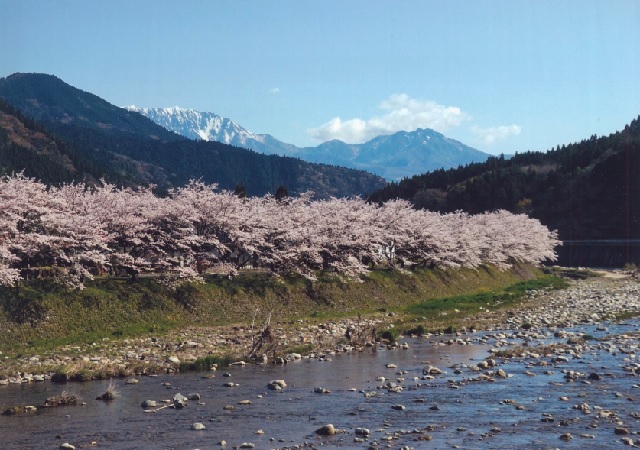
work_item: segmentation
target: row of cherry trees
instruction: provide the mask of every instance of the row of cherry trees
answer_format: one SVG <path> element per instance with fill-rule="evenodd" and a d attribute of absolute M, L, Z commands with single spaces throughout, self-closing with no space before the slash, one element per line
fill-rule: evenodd
<path fill-rule="evenodd" d="M 11 285 L 30 274 L 45 271 L 71 286 L 82 287 L 84 280 L 97 274 L 138 273 L 170 274 L 173 280 L 197 278 L 204 270 L 213 269 L 232 274 L 242 267 L 253 266 L 277 273 L 294 272 L 310 277 L 319 270 L 328 270 L 351 276 L 366 273 L 371 266 L 383 260 L 393 265 L 422 264 L 438 267 L 474 267 L 486 263 L 504 268 L 516 261 L 534 263 L 555 259 L 554 247 L 559 243 L 556 235 L 534 219 L 501 211 L 473 216 L 463 213 L 442 214 L 414 209 L 406 201 L 391 201 L 379 207 L 357 198 L 314 201 L 311 193 L 278 201 L 273 197 L 241 198 L 228 191 L 219 192 L 216 186 L 194 181 L 162 198 L 155 196 L 150 188 L 123 189 L 107 183 L 97 187 L 75 184 L 52 188 L 19 174 L 0 178 L 0 284 Z"/>

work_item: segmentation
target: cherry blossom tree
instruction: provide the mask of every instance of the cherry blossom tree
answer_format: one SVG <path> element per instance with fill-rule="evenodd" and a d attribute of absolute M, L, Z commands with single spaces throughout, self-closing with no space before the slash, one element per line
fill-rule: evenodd
<path fill-rule="evenodd" d="M 31 270 L 45 268 L 60 281 L 70 286 L 82 288 L 84 280 L 99 274 L 149 274 L 176 282 L 198 279 L 203 271 L 212 269 L 232 275 L 249 266 L 276 273 L 298 273 L 313 279 L 319 271 L 331 271 L 355 278 L 367 273 L 374 264 L 384 263 L 393 269 L 416 265 L 444 268 L 472 267 L 487 263 L 503 269 L 517 262 L 536 264 L 555 259 L 554 247 L 559 244 L 556 232 L 550 231 L 537 220 L 502 210 L 473 216 L 460 211 L 446 214 L 414 209 L 409 202 L 397 200 L 376 206 L 356 197 L 315 201 L 311 192 L 296 197 L 276 198 L 270 195 L 253 198 L 241 197 L 229 191 L 219 191 L 217 185 L 194 180 L 163 198 L 155 196 L 151 187 L 123 188 L 104 182 L 96 186 L 77 184 L 50 187 L 20 174 L 0 178 L 0 284 L 13 285 Z"/>

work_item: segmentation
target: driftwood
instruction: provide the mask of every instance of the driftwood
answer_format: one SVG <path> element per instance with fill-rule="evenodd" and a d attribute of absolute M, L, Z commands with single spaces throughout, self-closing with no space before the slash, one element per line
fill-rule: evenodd
<path fill-rule="evenodd" d="M 368 342 L 375 341 L 376 335 L 376 331 L 375 327 L 364 322 L 363 322 L 360 314 L 358 314 L 357 321 L 352 325 L 348 327 L 345 336 L 346 340 L 352 345 L 358 347 L 362 347 Z"/>
<path fill-rule="evenodd" d="M 254 359 L 258 357 L 259 352 L 266 353 L 273 350 L 277 344 L 271 330 L 270 323 L 272 313 L 270 312 L 263 328 L 259 334 L 254 333 L 255 314 L 252 323 L 252 347 L 250 351 L 247 355 L 246 359 Z"/>
<path fill-rule="evenodd" d="M 159 407 L 155 409 L 148 409 L 142 411 L 145 413 L 154 413 L 161 410 L 169 407 L 171 405 L 166 405 Z"/>

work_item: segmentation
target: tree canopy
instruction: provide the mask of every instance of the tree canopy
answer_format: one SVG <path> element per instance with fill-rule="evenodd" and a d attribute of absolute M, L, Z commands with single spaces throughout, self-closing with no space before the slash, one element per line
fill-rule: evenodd
<path fill-rule="evenodd" d="M 440 267 L 476 267 L 484 263 L 504 268 L 516 262 L 537 263 L 555 258 L 556 235 L 534 219 L 502 210 L 473 216 L 460 211 L 446 214 L 416 210 L 408 201 L 396 200 L 378 205 L 356 198 L 313 200 L 311 192 L 279 202 L 274 196 L 242 197 L 231 191 L 220 191 L 217 185 L 192 180 L 185 186 L 171 190 L 163 197 L 157 197 L 149 187 L 123 188 L 104 182 L 96 186 L 73 184 L 51 187 L 20 174 L 0 178 L 0 284 L 12 285 L 35 270 L 45 270 L 69 286 L 82 287 L 84 280 L 99 274 L 116 273 L 165 275 L 174 282 L 199 278 L 203 272 L 213 269 L 232 275 L 244 267 L 255 267 L 275 273 L 300 273 L 312 279 L 319 271 L 333 271 L 352 278 L 364 274 L 377 262 L 385 261 L 398 268 L 408 263 Z"/>

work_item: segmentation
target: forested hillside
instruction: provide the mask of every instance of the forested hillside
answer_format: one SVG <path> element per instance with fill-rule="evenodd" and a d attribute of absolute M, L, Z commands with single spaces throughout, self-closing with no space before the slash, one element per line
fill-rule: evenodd
<path fill-rule="evenodd" d="M 560 239 L 565 241 L 626 240 L 640 239 L 640 120 L 636 118 L 623 131 L 599 138 L 594 136 L 575 144 L 559 146 L 545 153 L 537 152 L 516 153 L 513 158 L 493 157 L 484 163 L 476 163 L 454 169 L 435 171 L 390 184 L 370 197 L 373 201 L 380 202 L 396 198 L 411 200 L 415 207 L 444 212 L 459 210 L 475 213 L 498 209 L 526 213 L 538 219 L 550 228 L 558 230 Z"/>
<path fill-rule="evenodd" d="M 0 80 L 0 98 L 6 102 L 4 108 L 5 114 L 13 117 L 2 122 L 0 134 L 1 166 L 4 173 L 24 171 L 26 175 L 54 184 L 71 181 L 93 181 L 100 178 L 119 185 L 133 186 L 151 184 L 157 185 L 160 192 L 183 185 L 193 178 L 199 178 L 208 183 L 217 183 L 222 189 L 233 190 L 241 183 L 248 195 L 274 194 L 281 185 L 292 195 L 312 190 L 320 198 L 366 195 L 384 186 L 386 182 L 380 177 L 361 171 L 328 165 L 308 163 L 295 158 L 261 155 L 252 151 L 214 142 L 194 142 L 168 131 L 139 114 L 119 108 L 96 96 L 70 86 L 54 76 L 39 74 L 15 74 Z M 56 145 L 46 144 L 34 138 L 34 133 L 23 133 L 21 139 L 9 138 L 16 133 L 9 130 L 16 121 L 23 124 L 23 128 L 38 131 Z M 62 163 L 57 154 L 64 154 L 67 159 Z"/>
<path fill-rule="evenodd" d="M 29 176 L 36 178 L 48 184 L 67 182 L 82 179 L 92 182 L 98 177 L 107 175 L 107 172 L 102 171 L 86 158 L 33 120 L 25 117 L 17 110 L 0 98 L 0 174 L 22 171 Z M 115 173 L 110 173 L 108 178 L 117 178 Z"/>

